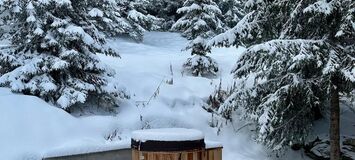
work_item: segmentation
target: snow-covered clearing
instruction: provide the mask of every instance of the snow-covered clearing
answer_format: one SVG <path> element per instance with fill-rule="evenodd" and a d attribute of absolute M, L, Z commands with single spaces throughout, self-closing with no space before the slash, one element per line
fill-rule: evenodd
<path fill-rule="evenodd" d="M 131 94 L 131 99 L 124 101 L 118 109 L 118 116 L 101 116 L 95 115 L 76 118 L 60 109 L 54 107 L 35 97 L 13 94 L 8 89 L 0 88 L 0 159 L 8 160 L 17 159 L 40 159 L 44 156 L 51 156 L 64 154 L 79 153 L 116 148 L 127 147 L 133 130 L 144 128 L 155 128 L 180 127 L 197 129 L 203 131 L 207 140 L 219 141 L 224 145 L 223 154 L 223 160 L 253 160 L 272 159 L 265 148 L 253 141 L 249 131 L 245 128 L 236 134 L 232 128 L 239 128 L 243 124 L 236 124 L 223 128 L 218 136 L 217 129 L 209 126 L 211 119 L 211 114 L 207 113 L 201 106 L 219 83 L 221 78 L 224 87 L 234 83 L 230 71 L 243 49 L 229 48 L 214 49 L 211 55 L 219 64 L 221 70 L 220 77 L 213 79 L 187 76 L 181 73 L 181 66 L 190 55 L 186 52 L 180 52 L 187 41 L 175 33 L 165 33 L 155 32 L 146 34 L 144 41 L 140 44 L 124 39 L 111 40 L 109 44 L 119 51 L 122 59 L 100 55 L 101 59 L 117 71 L 117 76 Z M 298 153 L 292 153 L 292 159 L 302 159 L 302 155 Z M 108 136 L 116 130 L 117 135 L 107 140 Z M 173 84 L 165 83 L 173 78 Z M 173 76 L 171 76 L 170 65 L 172 66 Z"/>

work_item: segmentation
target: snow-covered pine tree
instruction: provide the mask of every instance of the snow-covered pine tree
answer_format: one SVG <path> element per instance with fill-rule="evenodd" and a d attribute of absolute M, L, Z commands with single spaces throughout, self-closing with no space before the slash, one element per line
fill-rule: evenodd
<path fill-rule="evenodd" d="M 5 87 L 9 87 L 12 91 L 37 96 L 64 109 L 68 109 L 76 104 L 88 102 L 100 102 L 104 106 L 116 106 L 121 98 L 127 97 L 123 89 L 119 86 L 115 77 L 115 72 L 100 61 L 100 59 L 95 55 L 101 53 L 116 57 L 120 55 L 111 49 L 104 47 L 105 40 L 103 36 L 99 31 L 96 25 L 88 21 L 87 6 L 87 1 L 55 0 L 18 0 L 19 9 L 13 21 L 17 29 L 10 33 L 12 35 L 11 44 L 15 47 L 10 50 L 2 50 L 0 53 L 0 63 L 2 67 L 0 70 L 0 86 Z M 5 6 L 1 6 L 1 8 L 9 8 L 18 1 L 8 0 Z"/>
<path fill-rule="evenodd" d="M 212 37 L 222 31 L 223 26 L 221 20 L 217 17 L 222 14 L 216 3 L 212 0 L 185 0 L 183 7 L 177 10 L 177 13 L 184 15 L 172 26 L 172 30 L 181 31 L 183 36 L 190 40 L 190 41 L 185 50 L 192 49 L 191 53 L 193 57 L 188 59 L 184 66 L 185 71 L 195 76 L 214 76 L 218 73 L 218 68 L 217 63 L 210 57 L 206 54 L 211 52 L 211 47 L 207 46 L 207 43 L 210 37 Z"/>
<path fill-rule="evenodd" d="M 221 0 L 218 5 L 222 12 L 223 17 L 223 21 L 226 26 L 230 28 L 233 28 L 244 16 L 245 15 L 244 10 L 244 6 L 245 0 Z"/>
<path fill-rule="evenodd" d="M 145 7 L 149 4 L 146 0 L 101 0 L 97 1 L 93 0 L 88 0 L 88 11 L 89 17 L 91 22 L 97 25 L 99 30 L 103 32 L 107 35 L 111 37 L 116 36 L 123 36 L 127 35 L 137 41 L 142 41 L 145 30 L 153 30 L 159 28 L 161 21 L 160 19 L 148 14 Z"/>
<path fill-rule="evenodd" d="M 4 1 L 0 1 L 0 36 L 6 36 L 3 34 L 5 34 L 11 30 L 15 30 L 14 26 L 11 26 L 12 23 L 11 22 L 19 11 L 20 7 L 19 6 L 18 1 L 12 0 L 2 0 Z M 5 35 L 8 36 L 10 35 Z"/>
<path fill-rule="evenodd" d="M 296 5 L 300 3 L 298 1 L 294 1 L 278 0 L 273 2 L 269 2 L 266 0 L 245 0 L 244 7 L 245 15 L 237 24 L 237 25 L 223 33 L 214 37 L 209 43 L 209 45 L 214 46 L 230 46 L 232 45 L 239 46 L 239 45 L 248 47 L 255 44 L 259 44 L 269 40 L 277 39 L 282 37 L 280 32 L 284 32 L 286 25 L 285 25 L 288 21 L 293 15 L 292 11 L 300 8 Z"/>
<path fill-rule="evenodd" d="M 119 1 L 115 0 L 86 0 L 88 1 L 83 1 L 87 3 L 87 9 L 85 9 L 88 15 L 89 21 L 96 26 L 98 30 L 105 33 L 107 36 L 111 37 L 124 35 L 134 31 L 133 30 L 132 25 L 125 19 L 127 18 L 123 16 L 119 7 L 118 4 Z"/>
<path fill-rule="evenodd" d="M 163 19 L 162 26 L 160 30 L 165 31 L 169 31 L 174 23 L 181 17 L 179 14 L 176 14 L 177 10 L 177 9 L 181 8 L 184 2 L 184 0 L 149 0 L 149 2 L 146 8 L 146 9 L 149 15 L 150 14 Z"/>
<path fill-rule="evenodd" d="M 332 128 L 331 133 L 332 157 L 339 157 L 339 97 L 346 93 L 351 93 L 355 88 L 355 54 L 354 50 L 355 34 L 354 24 L 355 20 L 355 2 L 351 0 L 330 0 L 306 1 L 302 0 L 292 1 L 285 0 L 269 1 L 260 1 L 249 0 L 247 4 L 249 12 L 234 28 L 214 38 L 210 44 L 219 45 L 245 45 L 247 48 L 233 70 L 235 77 L 242 80 L 241 86 L 227 99 L 225 104 L 221 107 L 220 112 L 226 117 L 230 117 L 238 107 L 245 112 L 245 118 L 255 121 L 258 140 L 276 151 L 286 146 L 298 143 L 303 144 L 305 141 L 314 121 L 319 115 L 324 116 L 326 112 L 331 111 Z"/>
<path fill-rule="evenodd" d="M 149 14 L 146 10 L 146 6 L 149 4 L 147 0 L 120 0 L 118 1 L 117 1 L 119 13 L 120 13 L 121 17 L 125 18 L 125 20 L 124 21 L 128 23 L 130 29 L 125 33 L 129 35 L 129 36 L 138 41 L 142 41 L 143 39 L 144 33 L 146 30 L 150 31 L 159 29 L 162 22 L 162 19 L 161 19 Z"/>

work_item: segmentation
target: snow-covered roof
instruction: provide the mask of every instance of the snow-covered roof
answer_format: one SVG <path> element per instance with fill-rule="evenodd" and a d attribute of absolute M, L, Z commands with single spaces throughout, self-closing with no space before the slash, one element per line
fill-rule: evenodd
<path fill-rule="evenodd" d="M 221 142 L 215 141 L 205 140 L 206 148 L 207 149 L 219 148 L 223 147 L 223 144 Z"/>
<path fill-rule="evenodd" d="M 204 139 L 204 135 L 201 131 L 193 129 L 177 128 L 165 128 L 161 129 L 153 129 L 139 130 L 132 132 L 132 139 L 143 142 L 148 141 L 189 141 L 200 140 Z"/>
<path fill-rule="evenodd" d="M 56 148 L 50 149 L 44 153 L 43 154 L 42 156 L 46 158 L 56 157 L 69 156 L 83 154 L 90 154 L 94 153 L 110 151 L 119 150 L 129 149 L 131 148 L 130 144 L 131 144 L 129 140 L 125 140 L 114 143 L 100 144 L 76 144 L 72 144 L 68 146 L 61 146 Z"/>

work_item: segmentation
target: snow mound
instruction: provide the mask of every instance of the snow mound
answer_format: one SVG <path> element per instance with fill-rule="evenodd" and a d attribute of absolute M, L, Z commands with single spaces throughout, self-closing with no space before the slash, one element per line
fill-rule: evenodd
<path fill-rule="evenodd" d="M 188 141 L 199 140 L 204 139 L 204 135 L 201 131 L 193 129 L 177 128 L 164 128 L 162 129 L 153 129 L 141 130 L 133 131 L 132 134 L 132 139 L 137 140 L 143 142 L 150 140 L 151 141 Z"/>
<path fill-rule="evenodd" d="M 124 144 L 119 144 L 122 142 L 115 142 L 116 144 L 109 144 L 104 136 L 112 127 L 117 118 L 111 117 L 99 117 L 75 118 L 63 110 L 51 105 L 36 97 L 11 93 L 10 89 L 0 88 L 0 143 L 1 141 L 0 150 L 1 159 L 7 160 L 42 159 L 43 155 L 47 155 L 47 152 L 51 152 L 49 155 L 67 154 L 114 148 L 124 147 Z M 57 154 L 54 154 L 53 149 Z"/>

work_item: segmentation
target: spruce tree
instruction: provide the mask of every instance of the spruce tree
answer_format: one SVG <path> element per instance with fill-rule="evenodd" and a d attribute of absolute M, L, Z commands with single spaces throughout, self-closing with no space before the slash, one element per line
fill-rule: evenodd
<path fill-rule="evenodd" d="M 119 36 L 132 32 L 133 29 L 132 29 L 131 25 L 122 14 L 118 4 L 119 1 L 113 0 L 89 0 L 84 3 L 87 3 L 86 6 L 88 8 L 82 8 L 86 10 L 90 22 L 96 25 L 98 30 L 99 30 L 109 37 Z"/>
<path fill-rule="evenodd" d="M 207 44 L 209 38 L 221 32 L 223 26 L 221 20 L 217 17 L 222 14 L 216 3 L 212 0 L 186 0 L 182 8 L 178 9 L 176 13 L 183 14 L 183 15 L 172 27 L 173 30 L 181 31 L 183 36 L 190 40 L 189 45 L 184 49 L 192 49 L 191 53 L 193 57 L 188 59 L 184 66 L 185 71 L 195 76 L 214 76 L 218 73 L 218 68 L 217 63 L 210 57 L 206 54 L 211 52 L 211 48 Z"/>
<path fill-rule="evenodd" d="M 180 18 L 181 18 L 181 15 L 177 14 L 176 15 L 177 9 L 181 8 L 184 2 L 184 0 L 149 0 L 149 2 L 146 8 L 148 13 L 159 18 L 163 19 L 162 26 L 160 29 L 160 30 L 165 31 L 169 31 L 173 24 Z"/>
<path fill-rule="evenodd" d="M 233 28 L 243 17 L 245 15 L 244 10 L 244 0 L 220 0 L 222 1 L 218 4 L 222 12 L 223 21 L 226 26 L 230 28 Z"/>
<path fill-rule="evenodd" d="M 257 127 L 257 139 L 276 151 L 286 146 L 298 143 L 304 144 L 314 122 L 320 115 L 324 116 L 326 112 L 331 111 L 331 124 L 330 129 L 331 159 L 339 159 L 340 155 L 339 138 L 339 97 L 345 94 L 351 94 L 355 88 L 355 29 L 354 25 L 355 19 L 355 2 L 350 0 L 330 0 L 306 1 L 300 0 L 294 1 L 278 0 L 276 1 L 248 1 L 247 5 L 249 12 L 234 28 L 214 38 L 209 44 L 224 46 L 235 45 L 245 45 L 247 48 L 233 70 L 234 77 L 242 80 L 241 84 L 227 100 L 220 110 L 225 117 L 229 117 L 238 109 L 244 110 L 246 118 L 255 122 Z"/>
<path fill-rule="evenodd" d="M 3 35 L 14 29 L 14 27 L 11 22 L 14 18 L 14 17 L 20 10 L 19 6 L 18 1 L 12 0 L 13 1 L 6 0 L 2 0 L 4 1 L 0 1 L 0 36 L 11 36 L 9 35 Z"/>
<path fill-rule="evenodd" d="M 128 36 L 139 42 L 143 40 L 144 33 L 147 29 L 148 31 L 158 29 L 161 22 L 161 19 L 160 19 L 148 14 L 145 7 L 149 4 L 147 0 L 101 0 L 97 1 L 93 0 L 87 0 L 88 12 L 88 16 L 91 22 L 97 25 L 99 30 L 105 33 L 108 37 L 124 36 Z"/>
<path fill-rule="evenodd" d="M 63 109 L 68 109 L 76 104 L 99 101 L 106 106 L 117 106 L 120 99 L 128 97 L 117 82 L 114 71 L 100 61 L 96 54 L 105 54 L 110 56 L 119 57 L 118 53 L 109 48 L 104 47 L 105 41 L 105 37 L 99 30 L 100 24 L 91 22 L 92 15 L 90 11 L 89 1 L 51 0 L 20 0 L 16 1 L 10 0 L 5 0 L 6 2 L 0 8 L 10 9 L 10 11 L 2 10 L 2 13 L 7 12 L 13 14 L 9 17 L 15 17 L 11 21 L 16 22 L 12 24 L 15 29 L 10 31 L 12 36 L 11 43 L 15 48 L 0 51 L 0 63 L 2 67 L 0 70 L 0 87 L 9 87 L 14 92 L 37 96 Z M 19 12 L 12 12 L 10 6 L 17 6 Z M 102 13 L 96 12 L 100 17 Z"/>
<path fill-rule="evenodd" d="M 143 40 L 144 32 L 147 31 L 155 30 L 159 29 L 162 22 L 162 19 L 161 19 L 149 14 L 147 11 L 148 1 L 146 0 L 119 0 L 117 3 L 119 12 L 121 17 L 125 19 L 123 20 L 125 21 L 129 29 L 124 32 L 135 40 L 139 42 Z"/>

